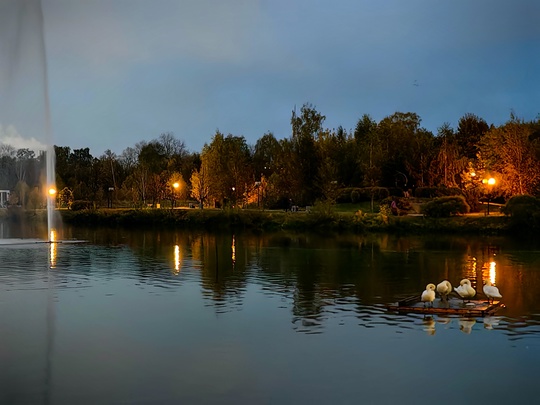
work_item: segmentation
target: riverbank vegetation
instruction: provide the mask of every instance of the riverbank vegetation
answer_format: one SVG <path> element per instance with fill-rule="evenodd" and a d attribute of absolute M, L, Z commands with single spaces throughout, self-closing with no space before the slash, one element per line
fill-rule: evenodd
<path fill-rule="evenodd" d="M 280 139 L 270 132 L 263 135 L 251 146 L 242 135 L 215 133 L 200 152 L 188 152 L 183 142 L 170 133 L 165 133 L 150 141 L 142 141 L 118 155 L 109 150 L 99 157 L 92 156 L 88 148 L 73 149 L 55 145 L 57 195 L 51 197 L 43 192 L 50 187 L 42 183 L 44 157 L 26 149 L 15 150 L 4 144 L 0 152 L 0 189 L 10 191 L 6 205 L 37 209 L 43 206 L 46 198 L 52 198 L 58 209 L 83 210 L 102 208 L 129 208 L 133 209 L 189 207 L 225 209 L 229 213 L 241 208 L 259 211 L 280 210 L 294 211 L 311 207 L 329 205 L 339 212 L 341 204 L 369 203 L 369 209 L 361 210 L 370 216 L 396 197 L 400 212 L 414 210 L 415 199 L 452 197 L 454 209 L 461 197 L 465 203 L 451 214 L 475 213 L 488 203 L 504 204 L 513 195 L 540 195 L 540 120 L 525 122 L 512 113 L 506 123 L 496 126 L 472 114 L 464 114 L 455 129 L 445 122 L 435 134 L 421 127 L 421 118 L 415 113 L 397 112 L 377 122 L 366 114 L 361 117 L 353 130 L 324 128 L 325 116 L 308 103 L 291 114 L 291 135 Z M 441 210 L 442 205 L 438 203 L 425 213 L 431 216 L 446 216 Z M 188 217 L 205 218 L 205 214 L 191 213 Z"/>
<path fill-rule="evenodd" d="M 238 231 L 243 230 L 266 231 L 286 230 L 324 232 L 328 231 L 361 233 L 378 232 L 403 233 L 426 233 L 509 234 L 514 230 L 511 217 L 498 214 L 488 216 L 480 214 L 445 217 L 429 217 L 419 214 L 395 216 L 384 205 L 377 214 L 358 210 L 354 212 L 337 210 L 330 206 L 322 204 L 314 206 L 310 211 L 300 211 L 236 209 L 95 209 L 77 211 L 67 210 L 60 210 L 64 222 L 77 225 L 106 226 L 136 228 L 150 227 L 155 228 L 170 228 Z"/>

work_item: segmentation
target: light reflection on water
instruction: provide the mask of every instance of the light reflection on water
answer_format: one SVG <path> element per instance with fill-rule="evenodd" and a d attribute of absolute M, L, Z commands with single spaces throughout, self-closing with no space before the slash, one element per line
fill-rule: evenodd
<path fill-rule="evenodd" d="M 314 235 L 265 235 L 261 236 L 67 229 L 66 237 L 89 241 L 83 244 L 50 244 L 0 247 L 0 326 L 3 339 L 0 348 L 0 376 L 0 403 L 34 402 L 60 403 L 155 402 L 240 403 L 350 403 L 359 396 L 370 403 L 412 402 L 428 380 L 434 390 L 442 382 L 432 381 L 432 370 L 439 367 L 437 353 L 444 352 L 446 368 L 462 370 L 446 384 L 466 391 L 472 400 L 483 400 L 476 387 L 493 381 L 486 369 L 513 370 L 506 377 L 508 385 L 521 388 L 521 396 L 534 392 L 530 375 L 540 360 L 540 304 L 536 301 L 540 290 L 540 249 L 517 247 L 511 241 L 450 238 L 339 237 L 325 238 Z M 427 283 L 448 279 L 455 285 L 466 276 L 480 293 L 483 279 L 496 280 L 507 308 L 486 318 L 391 313 L 385 305 L 402 297 L 418 294 Z M 495 403 L 513 399 L 502 384 Z M 394 398 L 394 390 L 386 390 L 390 377 L 402 396 Z M 499 246 L 494 256 L 493 243 Z"/>

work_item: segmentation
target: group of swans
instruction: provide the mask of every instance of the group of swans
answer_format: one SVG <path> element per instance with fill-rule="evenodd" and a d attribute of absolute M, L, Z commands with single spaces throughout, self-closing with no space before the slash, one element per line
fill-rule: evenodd
<path fill-rule="evenodd" d="M 436 297 L 436 293 L 438 293 L 443 301 L 447 302 L 449 295 L 454 290 L 464 301 L 472 299 L 476 295 L 476 291 L 472 286 L 470 280 L 466 279 L 462 279 L 459 286 L 453 289 L 451 284 L 448 280 L 444 280 L 436 286 L 432 283 L 429 283 L 426 287 L 421 296 L 421 301 L 424 305 L 429 304 L 433 307 L 433 302 Z M 490 280 L 486 280 L 483 287 L 483 291 L 488 300 L 488 304 L 496 298 L 502 298 L 498 288 L 493 285 Z"/>

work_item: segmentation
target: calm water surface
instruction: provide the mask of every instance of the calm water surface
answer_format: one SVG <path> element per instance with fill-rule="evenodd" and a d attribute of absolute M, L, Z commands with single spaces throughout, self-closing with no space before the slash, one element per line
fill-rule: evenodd
<path fill-rule="evenodd" d="M 427 401 L 441 403 L 519 403 L 535 400 L 540 369 L 540 243 L 499 238 L 363 236 L 327 236 L 292 234 L 231 235 L 179 232 L 96 230 L 64 228 L 61 244 L 26 243 L 0 246 L 0 404 L 282 404 L 417 403 Z M 500 289 L 507 308 L 488 318 L 467 318 L 391 313 L 385 305 L 405 296 L 421 293 L 427 283 L 449 279 L 454 285 L 467 276 L 481 292 L 482 279 L 492 279 Z M 66 243 L 83 239 L 87 243 Z"/>

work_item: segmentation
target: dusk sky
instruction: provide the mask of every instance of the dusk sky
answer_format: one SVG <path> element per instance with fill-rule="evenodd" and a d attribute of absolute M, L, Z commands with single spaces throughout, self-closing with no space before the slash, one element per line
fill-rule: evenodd
<path fill-rule="evenodd" d="M 243 135 L 251 145 L 269 130 L 279 139 L 289 137 L 291 111 L 309 102 L 327 117 L 324 127 L 352 130 L 363 113 L 378 121 L 397 111 L 418 113 L 422 119 L 422 126 L 434 132 L 446 121 L 456 129 L 458 120 L 466 113 L 473 113 L 496 125 L 507 121 L 511 111 L 525 120 L 537 119 L 540 109 L 540 2 L 535 0 L 458 0 L 444 1 L 422 0 L 222 0 L 42 0 L 54 144 L 75 148 L 90 147 L 92 155 L 99 156 L 108 148 L 117 154 L 143 140 L 149 141 L 168 131 L 184 141 L 189 151 L 200 151 L 218 129 L 224 134 Z M 0 16 L 0 23 L 9 16 Z"/>

